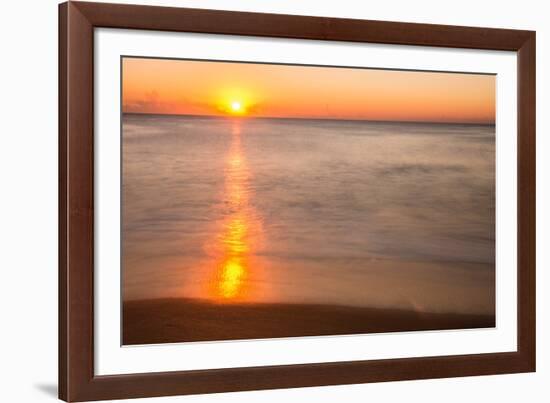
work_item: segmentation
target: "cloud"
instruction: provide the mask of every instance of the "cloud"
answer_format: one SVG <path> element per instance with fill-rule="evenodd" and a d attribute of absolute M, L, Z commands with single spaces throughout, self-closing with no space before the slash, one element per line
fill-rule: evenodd
<path fill-rule="evenodd" d="M 182 107 L 180 102 L 163 101 L 156 89 L 145 94 L 144 98 L 140 99 L 134 99 L 124 100 L 123 105 L 123 111 L 133 113 L 176 113 Z"/>

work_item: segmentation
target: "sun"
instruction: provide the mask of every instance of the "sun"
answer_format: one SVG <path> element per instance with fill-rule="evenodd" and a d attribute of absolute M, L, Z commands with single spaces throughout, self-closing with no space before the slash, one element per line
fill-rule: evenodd
<path fill-rule="evenodd" d="M 237 117 L 242 117 L 246 116 L 251 112 L 251 108 L 252 104 L 249 97 L 244 94 L 234 94 L 222 95 L 219 100 L 217 108 L 219 113 L 226 115 Z"/>
<path fill-rule="evenodd" d="M 231 105 L 231 110 L 236 113 L 242 112 L 243 108 L 243 106 L 241 102 L 239 101 L 232 101 L 230 107 Z"/>

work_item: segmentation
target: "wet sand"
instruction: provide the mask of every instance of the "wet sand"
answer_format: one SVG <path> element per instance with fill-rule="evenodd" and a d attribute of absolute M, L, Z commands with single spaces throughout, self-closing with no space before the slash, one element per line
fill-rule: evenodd
<path fill-rule="evenodd" d="M 236 303 L 224 304 L 195 299 L 156 299 L 152 300 L 125 301 L 123 305 L 123 345 L 245 339 L 353 334 L 367 333 L 478 328 L 495 327 L 495 315 L 476 315 L 452 313 L 430 313 L 393 309 L 352 307 L 332 305 L 252 303 Z"/>

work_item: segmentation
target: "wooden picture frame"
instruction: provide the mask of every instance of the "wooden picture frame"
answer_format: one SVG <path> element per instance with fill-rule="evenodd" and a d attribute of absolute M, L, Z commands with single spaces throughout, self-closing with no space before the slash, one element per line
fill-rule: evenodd
<path fill-rule="evenodd" d="M 99 400 L 299 387 L 527 372 L 535 372 L 535 32 L 527 31 L 283 15 L 79 2 L 69 2 L 59 5 L 59 398 L 68 401 Z M 513 51 L 517 52 L 518 66 L 517 142 L 518 146 L 518 217 L 518 291 L 517 334 L 518 348 L 516 352 L 324 363 L 104 376 L 94 375 L 94 77 L 94 29 L 99 27 L 305 39 Z"/>

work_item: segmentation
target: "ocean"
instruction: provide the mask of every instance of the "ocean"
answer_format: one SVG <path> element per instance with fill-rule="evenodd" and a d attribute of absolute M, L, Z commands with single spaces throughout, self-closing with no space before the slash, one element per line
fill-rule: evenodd
<path fill-rule="evenodd" d="M 125 301 L 159 298 L 191 298 L 226 303 L 268 302 L 410 309 L 421 312 L 495 313 L 495 126 L 487 125 L 375 122 L 362 121 L 178 116 L 124 114 L 122 134 L 122 248 L 123 296 Z"/>

